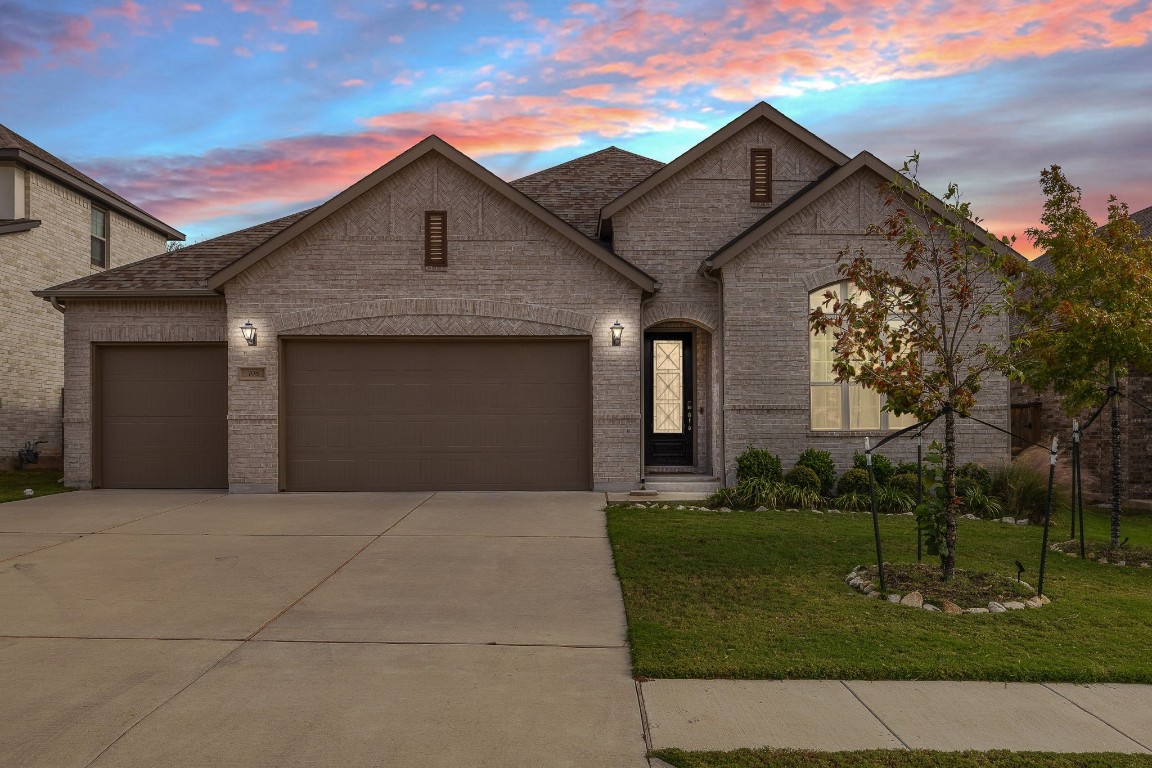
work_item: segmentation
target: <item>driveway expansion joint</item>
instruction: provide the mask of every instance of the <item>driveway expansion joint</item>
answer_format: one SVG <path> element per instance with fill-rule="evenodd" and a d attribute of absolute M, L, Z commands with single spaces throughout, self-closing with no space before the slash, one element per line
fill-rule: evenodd
<path fill-rule="evenodd" d="M 839 680 L 840 684 L 846 688 L 851 694 L 880 724 L 894 738 L 902 745 L 905 750 L 911 749 L 907 743 L 866 703 L 863 700 L 852 688 L 847 681 Z"/>
<path fill-rule="evenodd" d="M 1040 683 L 1041 687 L 1053 693 L 1074 706 L 1081 711 L 1097 720 L 1121 736 L 1138 745 L 1148 752 L 1152 752 L 1152 747 L 1129 735 L 1104 719 L 1099 715 L 1092 711 L 1087 709 L 1075 701 L 1052 688 L 1046 683 Z"/>

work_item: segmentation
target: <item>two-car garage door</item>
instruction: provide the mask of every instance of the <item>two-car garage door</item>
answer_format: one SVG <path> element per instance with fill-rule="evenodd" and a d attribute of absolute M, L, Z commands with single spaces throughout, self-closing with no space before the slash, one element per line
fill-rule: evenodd
<path fill-rule="evenodd" d="M 589 345 L 584 339 L 289 339 L 283 344 L 283 475 L 288 491 L 481 489 L 588 489 L 591 485 L 591 399 Z"/>
<path fill-rule="evenodd" d="M 591 417 L 590 352 L 588 340 L 535 338 L 403 340 L 397 339 L 287 339 L 282 346 L 280 485 L 292 491 L 503 489 L 588 489 L 591 485 Z M 227 355 L 224 345 L 105 345 L 98 353 L 97 484 L 106 487 L 225 487 L 227 483 Z M 276 462 L 276 445 L 250 446 L 270 453 L 269 463 Z"/>

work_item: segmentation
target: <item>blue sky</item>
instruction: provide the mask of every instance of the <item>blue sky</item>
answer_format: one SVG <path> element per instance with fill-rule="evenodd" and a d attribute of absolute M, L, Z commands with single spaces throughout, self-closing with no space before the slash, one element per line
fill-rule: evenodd
<path fill-rule="evenodd" d="M 436 133 L 507 179 L 613 144 L 666 162 L 762 99 L 850 155 L 866 148 L 895 167 L 914 149 L 922 154 L 922 178 L 937 192 L 955 180 L 994 233 L 1021 235 L 1040 215 L 1039 172 L 1056 162 L 1082 187 L 1089 212 L 1102 217 L 1111 192 L 1137 209 L 1152 205 L 1152 11 L 1149 0 L 1082 2 L 781 0 L 777 2 L 401 2 L 266 0 L 111 0 L 107 2 L 0 0 L 0 121 L 198 240 L 313 205 L 357 180 L 430 133 Z"/>

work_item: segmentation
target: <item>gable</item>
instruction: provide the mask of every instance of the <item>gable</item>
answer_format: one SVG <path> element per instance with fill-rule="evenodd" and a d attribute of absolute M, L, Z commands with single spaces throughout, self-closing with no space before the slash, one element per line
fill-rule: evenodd
<path fill-rule="evenodd" d="M 406 180 L 424 177 L 428 174 L 401 174 L 427 156 L 438 158 L 440 165 L 422 167 L 444 169 L 451 180 L 445 182 L 445 194 L 449 193 L 453 184 L 464 185 L 463 179 L 485 188 L 489 209 L 516 210 L 518 216 L 533 220 L 548 229 L 570 246 L 596 259 L 644 290 L 655 290 L 656 282 L 641 270 L 583 235 L 570 225 L 437 137 L 431 136 L 342 192 L 211 277 L 207 286 L 217 289 L 295 239 L 304 235 L 343 209 L 394 177 L 401 178 L 400 188 L 388 187 L 397 208 L 390 208 L 387 221 L 380 214 L 365 212 L 360 219 L 365 232 L 384 232 L 411 222 L 415 203 L 429 204 L 428 190 L 420 188 L 420 183 Z M 454 215 L 449 212 L 449 237 L 452 237 L 453 217 L 464 232 L 472 232 L 483 218 L 483 209 L 466 206 Z M 493 226 L 504 226 L 514 233 L 518 224 L 507 217 L 502 223 L 494 213 L 489 223 Z M 348 226 L 346 219 L 336 219 L 325 226 Z M 422 224 L 425 208 L 419 208 L 419 219 Z M 404 183 L 413 185 L 411 189 L 403 189 Z M 375 234 L 351 236 L 380 237 Z M 439 169 L 431 178 L 438 179 Z"/>

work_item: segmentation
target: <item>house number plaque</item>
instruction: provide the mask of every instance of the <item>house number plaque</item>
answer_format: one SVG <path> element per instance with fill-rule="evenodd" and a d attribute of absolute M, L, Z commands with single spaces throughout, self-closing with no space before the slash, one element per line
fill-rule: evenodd
<path fill-rule="evenodd" d="M 267 379 L 265 367 L 240 367 L 238 370 L 238 377 L 240 381 L 264 381 Z"/>

